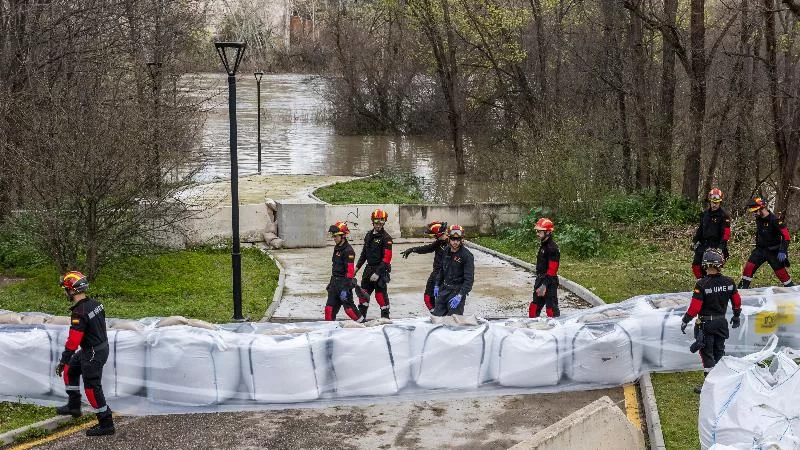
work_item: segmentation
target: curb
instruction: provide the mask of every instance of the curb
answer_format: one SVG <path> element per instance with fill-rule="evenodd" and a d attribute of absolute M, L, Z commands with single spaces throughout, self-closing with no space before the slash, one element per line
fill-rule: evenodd
<path fill-rule="evenodd" d="M 647 424 L 647 430 L 649 438 L 651 450 L 666 450 L 665 444 L 658 411 L 654 390 L 649 372 L 645 372 L 639 379 L 639 385 L 641 389 L 642 401 L 645 412 L 645 417 Z"/>
<path fill-rule="evenodd" d="M 577 295 L 594 306 L 601 306 L 606 304 L 601 298 L 586 288 L 577 283 L 559 275 L 559 284 L 565 289 Z M 527 262 L 483 246 L 467 240 L 464 240 L 467 246 L 489 254 L 523 268 L 531 272 L 535 273 L 535 266 Z"/>
<path fill-rule="evenodd" d="M 45 420 L 28 425 L 0 434 L 0 444 L 5 445 L 12 444 L 16 438 L 18 436 L 34 428 L 41 428 L 49 431 L 53 431 L 65 423 L 73 419 L 71 416 L 57 416 Z"/>
<path fill-rule="evenodd" d="M 265 312 L 264 317 L 259 321 L 264 322 L 268 322 L 278 307 L 282 299 L 285 285 L 285 270 L 276 257 L 269 252 L 266 244 L 263 243 L 259 243 L 255 246 L 264 253 L 275 263 L 279 270 L 279 276 L 277 285 L 274 293 L 272 302 Z"/>

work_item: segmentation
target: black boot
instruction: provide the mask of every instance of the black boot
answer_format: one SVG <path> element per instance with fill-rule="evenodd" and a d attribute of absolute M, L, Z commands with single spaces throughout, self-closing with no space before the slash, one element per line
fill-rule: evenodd
<path fill-rule="evenodd" d="M 748 289 L 750 285 L 750 281 L 749 280 L 741 279 L 738 285 L 738 289 Z"/>
<path fill-rule="evenodd" d="M 701 394 L 702 386 L 703 385 L 698 385 L 694 387 L 693 390 L 696 394 Z"/>
<path fill-rule="evenodd" d="M 98 436 L 115 435 L 115 429 L 112 416 L 110 412 L 102 416 L 98 415 L 98 424 L 90 428 L 86 431 L 86 435 L 91 437 Z"/>
<path fill-rule="evenodd" d="M 369 304 L 363 303 L 358 305 L 359 314 L 366 320 L 367 318 L 367 312 Z"/>
<path fill-rule="evenodd" d="M 82 416 L 81 407 L 81 398 L 79 394 L 74 391 L 68 391 L 69 397 L 66 405 L 60 406 L 56 408 L 56 413 L 59 415 L 70 415 L 76 418 Z"/>
<path fill-rule="evenodd" d="M 381 312 L 381 318 L 389 319 L 390 318 L 389 314 L 389 310 L 387 309 L 382 309 Z"/>
<path fill-rule="evenodd" d="M 75 418 L 82 416 L 82 412 L 79 404 L 77 407 L 69 404 L 57 407 L 56 408 L 56 413 L 59 415 L 70 415 Z"/>
<path fill-rule="evenodd" d="M 796 286 L 794 282 L 792 281 L 788 282 L 790 283 L 783 285 L 786 287 L 792 287 Z"/>

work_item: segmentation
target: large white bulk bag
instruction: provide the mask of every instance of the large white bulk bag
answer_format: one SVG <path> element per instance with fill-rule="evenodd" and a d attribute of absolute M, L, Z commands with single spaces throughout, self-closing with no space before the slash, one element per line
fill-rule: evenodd
<path fill-rule="evenodd" d="M 409 358 L 410 338 L 410 328 L 397 326 L 386 325 L 360 329 L 340 329 L 330 333 L 332 367 L 335 377 L 337 396 L 394 395 L 408 383 L 410 364 Z"/>
<path fill-rule="evenodd" d="M 50 393 L 52 386 L 50 377 L 57 363 L 53 361 L 52 342 L 55 336 L 43 327 L 21 326 L 6 326 L 0 328 L 0 374 L 0 395 L 7 396 L 41 396 Z"/>
<path fill-rule="evenodd" d="M 702 362 L 698 354 L 690 352 L 689 347 L 695 342 L 693 324 L 688 325 L 685 335 L 681 330 L 682 319 L 689 306 L 680 306 L 669 309 L 658 309 L 640 316 L 643 353 L 646 360 L 652 368 L 675 370 L 695 368 L 702 368 Z"/>
<path fill-rule="evenodd" d="M 609 308 L 600 314 L 585 315 L 578 322 L 565 326 L 567 347 L 570 353 L 566 358 L 567 377 L 575 381 L 585 383 L 618 385 L 633 381 L 638 378 L 641 366 L 643 348 L 640 343 L 641 329 L 637 320 L 628 316 L 626 312 Z"/>
<path fill-rule="evenodd" d="M 236 335 L 228 332 L 185 326 L 170 326 L 152 331 L 147 337 L 147 396 L 151 401 L 192 406 L 210 405 L 220 403 L 234 396 L 237 392 L 241 377 L 241 368 L 240 353 L 236 345 Z"/>
<path fill-rule="evenodd" d="M 140 392 L 145 386 L 146 335 L 143 331 L 129 330 L 108 329 L 107 333 L 109 341 L 109 357 L 104 367 L 102 383 L 104 394 L 108 397 L 121 397 L 134 395 Z"/>
<path fill-rule="evenodd" d="M 540 320 L 536 321 L 511 323 L 504 326 L 493 324 L 493 349 L 491 353 L 493 378 L 502 386 L 517 387 L 535 387 L 556 385 L 561 378 L 563 369 L 563 349 L 562 334 L 557 321 Z"/>
<path fill-rule="evenodd" d="M 418 386 L 428 389 L 476 389 L 482 381 L 482 368 L 487 348 L 486 334 L 488 326 L 469 327 L 440 325 L 430 329 L 425 337 L 420 355 L 419 368 L 416 374 L 416 382 Z"/>
<path fill-rule="evenodd" d="M 797 414 L 800 397 L 800 367 L 791 359 L 799 355 L 773 351 L 778 339 L 771 339 L 766 349 L 741 358 L 726 356 L 712 370 L 705 380 L 700 399 L 700 410 L 698 416 L 698 425 L 701 447 L 705 449 L 717 444 L 736 445 L 743 442 L 760 443 L 776 443 L 782 448 L 797 448 L 800 443 L 800 419 Z M 772 360 L 769 366 L 764 365 L 766 360 Z"/>
<path fill-rule="evenodd" d="M 778 324 L 777 305 L 770 294 L 765 296 L 742 296 L 741 326 L 735 329 L 729 327 L 729 338 L 726 342 L 726 355 L 741 356 L 760 351 L 767 343 L 770 337 L 778 331 Z M 729 322 L 733 315 L 731 306 L 727 310 L 726 318 Z"/>
<path fill-rule="evenodd" d="M 314 355 L 308 334 L 299 334 L 295 335 L 254 335 L 240 348 L 241 356 L 241 372 L 251 400 L 260 402 L 287 403 L 316 400 L 320 395 L 315 368 L 315 360 L 324 359 L 324 355 Z"/>

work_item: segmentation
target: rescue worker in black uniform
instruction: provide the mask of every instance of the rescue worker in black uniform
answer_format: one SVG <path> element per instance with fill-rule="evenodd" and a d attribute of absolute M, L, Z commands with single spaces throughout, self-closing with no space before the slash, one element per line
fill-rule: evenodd
<path fill-rule="evenodd" d="M 434 253 L 432 271 L 429 276 L 426 285 L 424 293 L 424 302 L 427 309 L 432 314 L 434 310 L 434 299 L 433 290 L 442 262 L 442 258 L 448 247 L 447 222 L 434 221 L 429 224 L 426 229 L 426 235 L 436 238 L 433 242 L 422 246 L 408 248 L 402 252 L 402 257 L 407 258 L 411 253 L 423 254 Z"/>
<path fill-rule="evenodd" d="M 360 315 L 353 300 L 353 289 L 357 286 L 354 267 L 355 253 L 352 247 L 347 240 L 349 229 L 345 222 L 337 222 L 328 229 L 335 243 L 332 258 L 332 273 L 330 281 L 327 287 L 328 296 L 324 312 L 325 321 L 334 321 L 342 305 L 348 317 L 357 322 L 364 322 L 364 317 Z"/>
<path fill-rule="evenodd" d="M 388 214 L 379 208 L 371 213 L 371 220 L 374 228 L 366 234 L 363 247 L 356 266 L 357 273 L 366 261 L 367 266 L 362 276 L 361 287 L 366 293 L 366 297 L 360 297 L 358 307 L 361 315 L 366 318 L 369 305 L 369 297 L 374 291 L 376 300 L 381 310 L 381 318 L 389 318 L 390 309 L 387 285 L 390 279 L 392 252 L 392 238 L 384 229 L 384 225 L 388 219 Z"/>
<path fill-rule="evenodd" d="M 741 297 L 737 290 L 734 280 L 721 274 L 725 259 L 721 250 L 713 248 L 706 251 L 703 256 L 702 263 L 707 275 L 696 282 L 690 305 L 682 320 L 681 331 L 685 334 L 688 323 L 696 316 L 694 334 L 696 341 L 690 348 L 691 352 L 699 351 L 704 369 L 704 378 L 724 355 L 725 341 L 729 336 L 728 322 L 726 318 L 728 303 L 732 303 L 733 315 L 730 321 L 732 328 L 740 327 Z M 694 388 L 696 393 L 700 393 L 702 385 Z"/>
<path fill-rule="evenodd" d="M 534 227 L 540 240 L 540 248 L 537 255 L 536 274 L 532 301 L 529 306 L 529 318 L 535 318 L 540 316 L 542 309 L 546 309 L 546 316 L 552 318 L 560 316 L 557 293 L 559 284 L 557 272 L 560 264 L 560 251 L 552 236 L 554 225 L 550 218 L 540 218 Z"/>
<path fill-rule="evenodd" d="M 701 267 L 702 258 L 706 250 L 710 248 L 716 248 L 721 250 L 726 260 L 729 256 L 728 247 L 728 243 L 731 233 L 730 227 L 731 219 L 727 212 L 721 208 L 721 203 L 724 197 L 722 192 L 719 188 L 714 188 L 708 193 L 709 208 L 704 211 L 700 217 L 700 224 L 693 238 L 691 247 L 694 251 L 694 257 L 692 263 L 692 271 L 697 280 L 706 275 Z"/>
<path fill-rule="evenodd" d="M 114 435 L 115 429 L 111 411 L 105 400 L 101 382 L 103 369 L 109 355 L 109 349 L 106 328 L 106 319 L 103 305 L 94 299 L 86 296 L 85 292 L 89 285 L 87 278 L 81 272 L 71 271 L 63 276 L 60 283 L 72 304 L 69 334 L 59 363 L 56 368 L 56 376 L 63 376 L 68 397 L 68 404 L 56 408 L 57 414 L 78 417 L 82 415 L 81 408 L 80 378 L 83 377 L 84 389 L 88 402 L 95 411 L 99 423 L 86 431 L 87 436 Z"/>
<path fill-rule="evenodd" d="M 441 316 L 456 314 L 463 315 L 466 299 L 472 288 L 474 280 L 474 258 L 471 252 L 462 245 L 464 233 L 463 228 L 459 225 L 455 224 L 448 227 L 449 247 L 443 256 L 442 265 L 436 280 L 433 291 L 435 299 L 434 316 Z"/>
<path fill-rule="evenodd" d="M 788 230 L 782 219 L 775 216 L 767 207 L 766 203 L 759 196 L 749 200 L 747 204 L 748 211 L 754 214 L 756 223 L 756 245 L 745 264 L 739 286 L 740 290 L 749 288 L 754 273 L 764 262 L 768 262 L 777 277 L 783 285 L 789 287 L 794 285 L 787 270 L 789 266 L 788 253 L 788 248 L 791 238 Z"/>

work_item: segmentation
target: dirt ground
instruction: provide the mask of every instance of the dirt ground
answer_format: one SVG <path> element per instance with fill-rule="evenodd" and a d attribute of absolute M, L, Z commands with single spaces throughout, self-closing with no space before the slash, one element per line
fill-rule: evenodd
<path fill-rule="evenodd" d="M 117 420 L 117 435 L 89 440 L 80 432 L 37 448 L 50 449 L 225 449 L 229 448 L 246 449 L 387 449 L 391 448 L 414 449 L 438 448 L 457 449 L 504 449 L 516 444 L 598 398 L 607 395 L 624 410 L 624 398 L 622 388 L 561 393 L 472 398 L 449 400 L 391 402 L 375 405 L 216 414 L 195 414 L 166 416 L 124 417 Z"/>
<path fill-rule="evenodd" d="M 325 289 L 330 277 L 332 245 L 324 248 L 309 248 L 271 251 L 285 269 L 286 282 L 282 300 L 272 316 L 271 321 L 296 321 L 321 320 L 327 296 Z M 474 249 L 470 249 L 474 256 L 476 269 L 474 286 L 466 301 L 465 314 L 488 318 L 517 317 L 527 317 L 533 286 L 533 274 L 498 258 Z M 389 293 L 392 318 L 427 317 L 429 313 L 425 307 L 423 297 L 424 288 L 432 266 L 432 255 L 411 254 L 406 260 L 399 255 L 406 248 L 420 245 L 424 242 L 396 239 L 393 248 L 392 272 Z M 558 294 L 562 315 L 580 308 L 589 308 L 589 304 L 568 291 L 560 289 Z M 369 319 L 379 317 L 380 311 L 373 297 L 368 314 Z M 362 244 L 354 244 L 354 249 L 357 255 L 361 252 Z M 339 319 L 347 318 L 341 311 Z"/>

